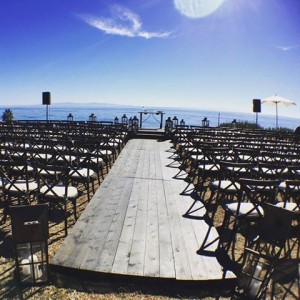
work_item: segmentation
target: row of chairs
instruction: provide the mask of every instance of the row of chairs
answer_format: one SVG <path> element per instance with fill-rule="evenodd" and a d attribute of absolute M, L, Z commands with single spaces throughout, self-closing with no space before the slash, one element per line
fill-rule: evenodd
<path fill-rule="evenodd" d="M 174 143 L 179 155 L 186 158 L 187 156 L 196 158 L 202 155 L 203 149 L 215 147 L 215 148 L 220 147 L 231 149 L 231 153 L 227 153 L 231 160 L 240 161 L 240 162 L 250 160 L 258 162 L 284 162 L 295 163 L 300 161 L 300 148 L 299 144 L 292 141 L 284 141 L 284 146 L 277 140 L 272 141 L 272 142 L 259 139 L 249 142 L 249 140 L 245 138 L 245 140 L 227 139 L 222 141 L 213 136 L 200 137 L 201 139 L 197 138 L 193 135 L 188 134 L 185 138 L 176 139 Z"/>
<path fill-rule="evenodd" d="M 72 122 L 50 121 L 46 122 L 30 121 L 14 121 L 11 123 L 0 123 L 0 134 L 6 134 L 13 133 L 19 136 L 32 137 L 44 135 L 58 136 L 63 137 L 67 136 L 70 137 L 90 137 L 92 136 L 96 138 L 99 137 L 108 136 L 114 139 L 121 139 L 126 138 L 127 133 L 127 126 L 123 124 L 114 125 L 114 124 L 107 125 L 97 122 Z"/>
<path fill-rule="evenodd" d="M 232 151 L 225 147 L 215 147 L 204 149 L 201 154 L 184 157 L 182 170 L 188 170 L 188 174 L 187 179 L 192 187 L 187 186 L 186 190 L 198 191 L 204 195 L 210 186 L 214 190 L 220 181 L 225 179 L 232 178 L 236 180 L 239 178 L 268 179 L 274 179 L 283 181 L 290 180 L 300 180 L 300 164 L 296 160 L 283 163 L 284 162 L 270 161 L 254 161 L 248 157 L 244 160 L 236 160 L 231 156 Z M 284 188 L 285 184 L 283 182 L 280 188 Z"/>
<path fill-rule="evenodd" d="M 181 146 L 185 147 L 199 141 L 210 141 L 225 146 L 232 146 L 239 145 L 248 148 L 254 148 L 262 150 L 273 150 L 275 149 L 284 151 L 294 149 L 298 152 L 299 148 L 298 138 L 296 135 L 271 131 L 244 130 L 240 129 L 233 130 L 221 128 L 203 128 L 195 130 L 191 129 L 185 129 L 177 128 L 173 133 L 173 142 L 177 147 Z"/>
<path fill-rule="evenodd" d="M 208 191 L 210 191 L 209 195 L 204 202 L 204 197 L 200 198 L 210 215 L 213 224 L 214 217 L 219 207 L 222 207 L 225 212 L 225 218 L 220 229 L 228 228 L 231 223 L 229 218 L 235 218 L 235 227 L 234 232 L 237 232 L 238 224 L 239 219 L 256 219 L 263 216 L 262 208 L 262 204 L 267 202 L 292 211 L 296 213 L 300 211 L 300 200 L 299 196 L 300 184 L 300 179 L 294 179 L 281 181 L 280 177 L 275 169 L 267 169 L 265 165 L 261 166 L 264 170 L 260 172 L 259 169 L 253 168 L 253 163 L 238 163 L 223 161 L 219 161 L 217 166 L 208 170 L 205 168 L 197 173 L 198 178 L 194 183 L 192 193 L 199 192 L 199 182 L 200 184 L 200 192 L 202 196 Z M 194 212 L 194 207 L 199 200 L 196 196 L 195 200 L 184 216 L 188 216 Z M 230 242 L 227 251 L 232 246 Z M 205 181 L 210 182 L 204 186 Z M 231 242 L 235 240 L 232 237 Z M 191 179 L 189 185 L 191 185 Z"/>
<path fill-rule="evenodd" d="M 24 204 L 29 205 L 33 204 L 36 199 L 39 202 L 47 202 L 53 206 L 59 205 L 63 208 L 65 219 L 65 232 L 67 235 L 67 206 L 69 202 L 73 205 L 73 212 L 76 220 L 76 201 L 79 194 L 79 185 L 83 184 L 83 193 L 87 194 L 88 199 L 90 199 L 91 193 L 90 188 L 95 193 L 95 182 L 98 178 L 95 166 L 90 164 L 85 156 L 84 161 L 68 166 L 64 164 L 60 165 L 55 164 L 33 163 L 23 160 L 16 159 L 12 160 L 2 160 L 0 163 L 0 170 L 1 182 L 4 210 L 4 222 L 9 212 L 10 205 L 19 205 Z"/>
<path fill-rule="evenodd" d="M 16 147 L 26 147 L 45 145 L 50 141 L 56 142 L 64 145 L 68 141 L 72 141 L 78 143 L 83 143 L 98 142 L 114 150 L 119 152 L 127 141 L 128 139 L 128 131 L 126 126 L 109 125 L 104 125 L 96 123 L 76 122 L 63 122 L 55 121 L 48 122 L 20 121 L 16 121 L 12 123 L 0 123 L 0 141 L 1 145 L 12 145 Z"/>
<path fill-rule="evenodd" d="M 222 203 L 226 213 L 231 212 L 232 215 L 240 214 L 240 207 L 226 205 L 231 202 L 235 204 L 245 201 L 244 196 L 248 192 L 247 187 L 251 186 L 257 193 L 257 197 L 249 197 L 253 202 L 255 198 L 260 198 L 262 203 L 265 197 L 269 202 L 285 208 L 292 209 L 297 212 L 300 208 L 300 201 L 297 195 L 300 186 L 299 173 L 300 168 L 299 165 L 294 165 L 280 164 L 273 162 L 264 163 L 262 162 L 257 164 L 252 162 L 235 162 L 231 159 L 230 152 L 227 147 L 213 147 L 205 149 L 197 158 L 191 157 L 189 175 L 187 178 L 189 183 L 183 193 L 189 192 L 192 194 L 199 194 L 201 200 L 205 199 L 206 192 L 210 190 L 210 194 L 205 203 L 208 211 L 213 211 L 213 216 L 217 209 Z M 187 215 L 192 211 L 196 200 L 186 214 Z M 263 194 L 258 193 L 259 187 L 262 187 L 261 191 Z M 225 226 L 226 222 L 222 225 Z"/>
<path fill-rule="evenodd" d="M 5 221 L 11 205 L 32 204 L 36 200 L 39 202 L 48 202 L 51 207 L 59 205 L 64 210 L 65 230 L 67 236 L 67 205 L 71 203 L 75 219 L 77 218 L 76 209 L 76 200 L 80 191 L 87 194 L 88 200 L 90 200 L 91 194 L 95 193 L 95 181 L 99 185 L 104 175 L 104 170 L 108 170 L 118 154 L 118 148 L 108 143 L 109 139 L 105 139 L 90 141 L 83 140 L 70 141 L 69 139 L 63 140 L 30 139 L 24 140 L 3 138 L 0 144 L 0 184 L 2 192 L 2 200 L 4 208 L 4 214 L 3 221 Z"/>
<path fill-rule="evenodd" d="M 241 293 L 253 299 L 263 299 L 267 289 L 269 281 L 280 259 L 291 259 L 295 253 L 298 258 L 299 235 L 292 236 L 290 233 L 299 225 L 300 202 L 299 197 L 300 182 L 299 173 L 300 168 L 298 146 L 294 143 L 293 139 L 280 141 L 275 137 L 273 141 L 268 141 L 269 152 L 260 142 L 252 146 L 235 140 L 226 144 L 215 137 L 209 138 L 206 131 L 205 141 L 197 135 L 197 140 L 192 141 L 191 136 L 180 142 L 175 138 L 174 145 L 183 162 L 178 177 L 184 170 L 187 175 L 187 186 L 183 193 L 191 193 L 195 200 L 184 216 L 191 217 L 197 209 L 193 208 L 197 202 L 201 202 L 207 211 L 206 219 L 209 224 L 209 229 L 203 243 L 197 253 L 205 254 L 211 251 L 211 243 L 219 243 L 215 252 L 229 254 L 233 263 L 239 263 L 240 268 L 236 272 L 241 279 L 235 292 L 235 296 Z M 210 235 L 215 223 L 215 218 L 221 210 L 223 214 L 223 220 L 217 229 L 220 237 L 216 240 L 210 240 Z M 240 257 L 236 260 L 236 247 L 238 243 L 240 248 L 244 249 Z M 240 244 L 241 236 L 244 240 L 244 245 Z M 276 143 L 280 145 L 279 150 L 275 148 Z M 280 235 L 280 230 L 284 230 L 284 234 Z M 253 281 L 257 287 L 253 289 Z M 251 261 L 251 267 L 247 261 Z"/>

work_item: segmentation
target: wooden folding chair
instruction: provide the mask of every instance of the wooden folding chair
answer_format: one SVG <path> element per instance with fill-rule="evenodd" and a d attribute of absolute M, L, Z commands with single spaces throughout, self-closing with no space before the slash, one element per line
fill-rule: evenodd
<path fill-rule="evenodd" d="M 209 200 L 205 202 L 208 216 L 210 221 L 209 228 L 207 232 L 203 242 L 197 253 L 203 253 L 206 249 L 210 247 L 211 243 L 209 236 L 210 236 L 211 230 L 214 230 L 214 219 L 219 207 L 221 206 L 224 207 L 227 203 L 237 202 L 240 192 L 241 187 L 239 182 L 242 177 L 250 177 L 253 167 L 253 163 L 239 163 L 234 162 L 220 161 L 219 163 L 220 167 L 219 178 L 210 183 L 209 188 L 210 186 L 211 194 Z"/>
<path fill-rule="evenodd" d="M 76 153 L 76 160 L 74 161 L 70 167 L 70 171 L 69 176 L 71 181 L 75 184 L 79 184 L 79 183 L 83 184 L 85 190 L 88 198 L 89 202 L 91 197 L 90 187 L 91 185 L 93 194 L 95 193 L 95 180 L 97 180 L 98 178 L 98 184 L 100 184 L 99 180 L 99 174 L 97 175 L 98 166 L 97 165 L 94 161 L 95 157 L 93 161 L 92 154 L 88 151 L 82 151 Z"/>
<path fill-rule="evenodd" d="M 225 204 L 224 208 L 225 212 L 224 219 L 221 227 L 220 228 L 220 240 L 219 247 L 227 252 L 231 249 L 232 255 L 232 259 L 235 260 L 235 243 L 237 234 L 240 233 L 244 236 L 246 245 L 254 229 L 254 233 L 257 227 L 257 222 L 264 216 L 263 205 L 266 203 L 276 203 L 276 195 L 280 181 L 276 180 L 268 180 L 246 179 L 241 178 L 239 182 L 241 186 L 240 194 L 236 202 Z"/>
<path fill-rule="evenodd" d="M 78 191 L 76 187 L 69 185 L 69 180 L 70 168 L 64 166 L 42 165 L 34 165 L 38 183 L 38 187 L 37 198 L 40 203 L 49 202 L 50 208 L 58 206 L 61 207 L 64 213 L 65 231 L 65 235 L 67 235 L 67 227 L 68 229 L 67 219 L 68 215 L 67 210 L 67 206 L 70 201 L 73 206 L 73 212 L 75 220 L 77 219 L 76 206 L 76 202 L 78 195 Z"/>
<path fill-rule="evenodd" d="M 9 212 L 9 206 L 14 205 L 19 205 L 23 204 L 30 205 L 34 198 L 37 191 L 38 185 L 33 176 L 33 171 L 26 160 L 20 159 L 15 159 L 12 160 L 1 161 L 0 166 L 0 174 L 2 185 L 3 194 L 4 200 L 4 222 L 6 219 L 6 217 Z"/>
<path fill-rule="evenodd" d="M 264 206 L 264 216 L 260 221 L 258 228 L 258 235 L 250 244 L 251 248 L 246 248 L 244 252 L 240 270 L 238 273 L 238 282 L 233 294 L 233 299 L 239 299 L 243 297 L 249 299 L 263 299 L 265 298 L 269 283 L 276 270 L 280 269 L 280 265 L 285 259 L 282 253 L 290 234 L 293 218 L 293 214 L 289 211 L 267 203 Z"/>

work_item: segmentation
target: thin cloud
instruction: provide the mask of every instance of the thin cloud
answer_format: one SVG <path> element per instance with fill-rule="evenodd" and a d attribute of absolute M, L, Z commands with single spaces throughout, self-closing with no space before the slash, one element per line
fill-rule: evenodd
<path fill-rule="evenodd" d="M 300 46 L 298 45 L 294 46 L 275 46 L 275 48 L 276 48 L 283 51 L 288 51 L 293 50 L 299 48 L 300 48 Z"/>
<path fill-rule="evenodd" d="M 141 37 L 146 39 L 157 38 L 166 38 L 170 36 L 172 32 L 148 32 L 142 30 L 142 23 L 139 16 L 130 10 L 120 6 L 114 6 L 112 13 L 112 18 L 99 17 L 88 15 L 80 15 L 79 17 L 85 22 L 91 26 L 96 28 L 101 31 L 107 34 L 117 35 L 131 37 Z"/>

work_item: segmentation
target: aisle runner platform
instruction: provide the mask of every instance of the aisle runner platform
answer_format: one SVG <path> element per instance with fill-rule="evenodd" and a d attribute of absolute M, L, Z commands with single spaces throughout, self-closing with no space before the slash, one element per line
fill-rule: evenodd
<path fill-rule="evenodd" d="M 182 180 L 172 178 L 178 173 L 172 154 L 170 141 L 159 142 L 155 140 L 137 139 L 129 141 L 92 199 L 56 254 L 51 263 L 56 270 L 71 268 L 73 272 L 77 270 L 95 272 L 103 274 L 114 274 L 167 279 L 196 281 L 213 280 L 222 280 L 224 274 L 220 265 L 215 257 L 197 255 L 196 252 L 199 248 L 207 231 L 207 225 L 204 221 L 197 219 L 190 219 L 181 217 L 194 200 L 188 196 L 179 195 L 188 184 Z M 232 273 L 226 276 L 233 278 Z"/>

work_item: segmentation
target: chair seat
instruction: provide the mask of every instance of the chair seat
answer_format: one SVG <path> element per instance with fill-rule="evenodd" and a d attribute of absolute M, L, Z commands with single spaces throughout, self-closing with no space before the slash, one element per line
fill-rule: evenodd
<path fill-rule="evenodd" d="M 61 185 L 57 185 L 47 192 L 48 188 L 47 186 L 43 186 L 40 190 L 40 191 L 43 195 L 46 191 L 46 193 L 44 196 L 52 198 L 56 198 L 57 196 L 61 198 L 65 197 L 65 192 L 66 190 L 65 186 Z M 78 192 L 77 188 L 70 186 L 68 186 L 67 189 L 67 197 L 70 198 L 75 198 L 78 196 Z"/>
<path fill-rule="evenodd" d="M 259 186 L 258 184 L 257 188 L 262 190 L 266 193 L 271 192 L 272 191 L 272 187 L 268 186 Z"/>
<path fill-rule="evenodd" d="M 40 174 L 43 175 L 49 175 L 50 176 L 55 174 L 56 173 L 58 172 L 51 170 L 47 170 L 47 171 L 44 169 L 38 169 L 40 168 L 37 169 Z"/>
<path fill-rule="evenodd" d="M 286 174 L 288 173 L 288 169 L 287 168 L 281 169 L 280 168 L 276 169 L 277 168 L 271 169 L 266 167 L 258 168 L 260 167 L 255 167 L 253 169 L 255 172 L 259 173 L 261 172 L 262 174 L 275 176 L 279 174 Z"/>
<path fill-rule="evenodd" d="M 38 187 L 38 186 L 37 182 L 33 181 L 29 181 L 28 184 L 28 191 L 27 189 L 27 185 L 26 180 L 18 180 L 14 182 L 13 185 L 7 184 L 6 184 L 5 188 L 11 192 L 16 193 L 20 191 L 24 192 L 29 191 L 33 191 L 37 189 Z"/>
<path fill-rule="evenodd" d="M 284 181 L 280 183 L 278 187 L 279 190 L 281 191 L 285 191 L 287 187 L 287 185 L 285 181 Z M 292 189 L 294 192 L 298 191 L 296 192 L 300 192 L 300 186 L 296 185 L 289 184 L 291 185 L 289 185 L 290 189 Z"/>
<path fill-rule="evenodd" d="M 279 190 L 281 191 L 285 191 L 286 187 L 286 182 L 284 181 L 280 183 L 278 187 Z"/>
<path fill-rule="evenodd" d="M 15 158 L 19 158 L 24 156 L 24 152 L 12 152 L 11 154 L 10 152 L 10 156 Z M 26 157 L 29 157 L 29 154 L 26 154 Z"/>
<path fill-rule="evenodd" d="M 290 211 L 296 211 L 298 212 L 299 210 L 298 205 L 296 203 L 290 202 L 278 202 L 276 205 L 277 207 L 284 208 Z"/>
<path fill-rule="evenodd" d="M 240 184 L 238 183 L 234 183 L 233 185 L 232 181 L 228 180 L 216 180 L 218 181 L 213 181 L 211 185 L 212 185 L 213 188 L 222 190 L 233 191 L 231 192 L 236 191 L 240 189 Z"/>
<path fill-rule="evenodd" d="M 14 166 L 13 169 L 15 171 L 24 171 L 24 166 L 22 165 L 23 166 L 19 165 L 21 166 Z M 27 168 L 27 172 L 33 172 L 34 170 L 34 168 L 33 167 L 28 165 Z"/>
<path fill-rule="evenodd" d="M 98 149 L 100 150 L 96 150 L 91 153 L 94 155 L 101 155 L 99 156 L 103 155 L 105 156 L 106 155 L 112 155 L 112 151 L 107 149 Z"/>
<path fill-rule="evenodd" d="M 219 155 L 215 156 L 215 160 L 216 158 L 219 162 L 221 160 L 225 160 L 225 158 L 223 156 Z M 226 157 L 226 161 L 234 161 L 234 157 L 233 157 L 229 155 L 229 156 Z"/>
<path fill-rule="evenodd" d="M 118 146 L 118 142 L 116 141 L 112 141 L 114 142 L 108 142 L 107 144 L 112 147 L 114 147 Z"/>
<path fill-rule="evenodd" d="M 243 168 L 239 167 L 227 167 L 229 171 L 230 170 L 232 172 L 237 172 L 242 175 L 243 174 L 247 173 L 250 171 L 246 168 L 242 167 Z"/>
<path fill-rule="evenodd" d="M 204 165 L 200 165 L 197 167 L 201 170 L 206 171 L 220 171 L 220 167 L 218 165 L 212 164 L 206 164 Z"/>
<path fill-rule="evenodd" d="M 61 156 L 56 159 L 58 162 L 63 162 L 65 161 L 72 162 L 76 160 L 76 157 L 72 155 L 64 155 L 66 156 L 62 157 Z"/>
<path fill-rule="evenodd" d="M 226 208 L 231 214 L 241 216 L 245 215 L 245 216 L 253 218 L 258 217 L 259 217 L 264 214 L 263 208 L 260 206 L 255 207 L 252 203 L 241 203 L 239 207 L 239 203 L 231 203 L 226 205 Z M 238 210 L 239 208 L 239 212 Z"/>
<path fill-rule="evenodd" d="M 281 174 L 285 174 L 289 171 L 288 170 L 287 168 L 281 169 L 280 168 L 278 169 L 273 170 L 265 168 L 262 168 L 264 172 L 265 170 L 267 175 L 268 174 L 275 175 L 279 173 Z"/>
<path fill-rule="evenodd" d="M 48 153 L 39 153 L 37 154 L 33 154 L 33 158 L 36 160 L 48 160 L 53 156 Z"/>
<path fill-rule="evenodd" d="M 204 159 L 204 155 L 200 154 L 198 154 L 200 155 L 194 154 L 189 157 L 193 160 L 200 160 L 200 161 Z"/>
<path fill-rule="evenodd" d="M 184 149 L 183 150 L 187 152 L 192 153 L 194 151 L 195 154 L 195 147 L 193 146 L 183 146 Z"/>
<path fill-rule="evenodd" d="M 246 155 L 240 154 L 239 153 L 238 158 L 239 160 L 244 161 L 251 161 L 252 160 L 252 156 L 250 155 L 248 155 L 244 154 Z"/>
<path fill-rule="evenodd" d="M 118 144 L 123 142 L 123 139 L 121 138 L 114 138 L 114 142 L 112 142 L 116 144 L 117 143 Z"/>
<path fill-rule="evenodd" d="M 91 157 L 90 161 L 94 164 L 99 164 L 104 163 L 104 160 L 102 158 L 98 157 Z M 82 157 L 79 161 L 80 163 L 84 162 L 85 159 L 83 158 Z"/>
<path fill-rule="evenodd" d="M 82 168 L 80 169 L 75 169 L 77 170 L 72 169 L 70 170 L 69 175 L 72 179 L 77 179 L 88 178 L 88 175 L 90 178 L 94 176 L 95 172 L 93 170 L 86 168 Z"/>

